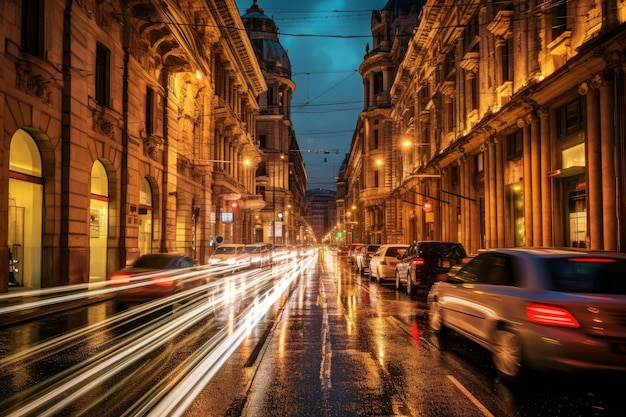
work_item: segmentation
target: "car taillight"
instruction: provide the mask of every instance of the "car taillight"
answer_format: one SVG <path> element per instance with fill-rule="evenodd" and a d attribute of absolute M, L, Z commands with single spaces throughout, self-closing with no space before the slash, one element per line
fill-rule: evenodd
<path fill-rule="evenodd" d="M 155 285 L 165 287 L 173 286 L 175 282 L 175 281 L 172 277 L 166 276 L 156 276 L 152 278 L 152 279 L 155 284 Z"/>
<path fill-rule="evenodd" d="M 412 266 L 422 266 L 426 263 L 425 262 L 424 258 L 418 257 L 411 259 Z"/>
<path fill-rule="evenodd" d="M 110 280 L 112 284 L 129 284 L 131 279 L 131 275 L 129 274 L 114 274 L 116 275 L 112 275 L 109 279 Z"/>
<path fill-rule="evenodd" d="M 531 304 L 526 307 L 526 314 L 528 319 L 532 322 L 539 324 L 575 328 L 579 328 L 580 324 L 568 310 L 559 307 L 540 304 Z"/>

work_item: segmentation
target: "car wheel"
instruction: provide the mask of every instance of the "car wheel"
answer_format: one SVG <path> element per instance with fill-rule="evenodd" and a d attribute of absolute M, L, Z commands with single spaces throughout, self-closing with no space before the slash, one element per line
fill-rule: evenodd
<path fill-rule="evenodd" d="M 515 380 L 520 374 L 522 366 L 522 348 L 521 341 L 518 335 L 505 329 L 497 329 L 494 334 L 493 339 L 492 360 L 499 375 L 503 378 L 509 380 Z"/>
<path fill-rule="evenodd" d="M 411 276 L 410 269 L 407 273 L 406 290 L 406 294 L 410 296 L 412 295 L 413 289 L 412 281 Z"/>
<path fill-rule="evenodd" d="M 441 307 L 439 303 L 434 300 L 429 306 L 429 313 L 428 317 L 429 321 L 429 325 L 433 333 L 440 334 L 444 331 L 443 317 Z"/>

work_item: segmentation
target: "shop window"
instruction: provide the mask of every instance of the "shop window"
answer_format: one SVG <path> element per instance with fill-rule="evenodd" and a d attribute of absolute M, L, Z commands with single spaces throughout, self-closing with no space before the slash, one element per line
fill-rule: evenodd
<path fill-rule="evenodd" d="M 38 146 L 32 137 L 25 130 L 18 130 L 11 139 L 9 157 L 8 207 L 7 236 L 9 251 L 9 285 L 33 288 L 41 288 L 42 244 L 43 216 L 43 191 L 42 164 Z"/>

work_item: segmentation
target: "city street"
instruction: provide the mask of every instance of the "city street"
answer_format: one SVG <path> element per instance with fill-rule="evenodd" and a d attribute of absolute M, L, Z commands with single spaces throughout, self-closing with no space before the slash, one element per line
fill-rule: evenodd
<path fill-rule="evenodd" d="M 0 416 L 119 416 L 123 415 L 188 416 L 623 416 L 626 408 L 621 396 L 624 379 L 605 375 L 594 377 L 528 374 L 517 386 L 498 380 L 487 351 L 453 334 L 442 343 L 427 330 L 427 313 L 424 295 L 410 297 L 395 290 L 395 284 L 373 282 L 358 273 L 348 259 L 322 249 L 317 257 L 298 260 L 271 268 L 221 278 L 199 299 L 164 312 L 154 309 L 138 315 L 139 307 L 119 308 L 111 299 L 0 328 Z"/>

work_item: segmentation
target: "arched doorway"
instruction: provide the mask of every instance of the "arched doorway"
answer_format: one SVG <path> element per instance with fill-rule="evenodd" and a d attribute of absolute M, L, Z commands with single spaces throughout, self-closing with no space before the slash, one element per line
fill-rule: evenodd
<path fill-rule="evenodd" d="M 31 288 L 41 288 L 42 243 L 43 185 L 42 162 L 39 149 L 34 139 L 25 131 L 20 129 L 11 138 L 9 165 L 8 244 L 13 264 L 9 276 L 9 285 Z"/>
<path fill-rule="evenodd" d="M 153 209 L 152 188 L 147 178 L 143 178 L 140 189 L 139 210 L 139 245 L 140 255 L 152 253 L 153 227 Z"/>
<path fill-rule="evenodd" d="M 100 161 L 96 161 L 92 166 L 91 177 L 90 208 L 90 282 L 105 281 L 107 274 L 107 264 L 109 201 L 108 176 L 105 167 Z"/>

